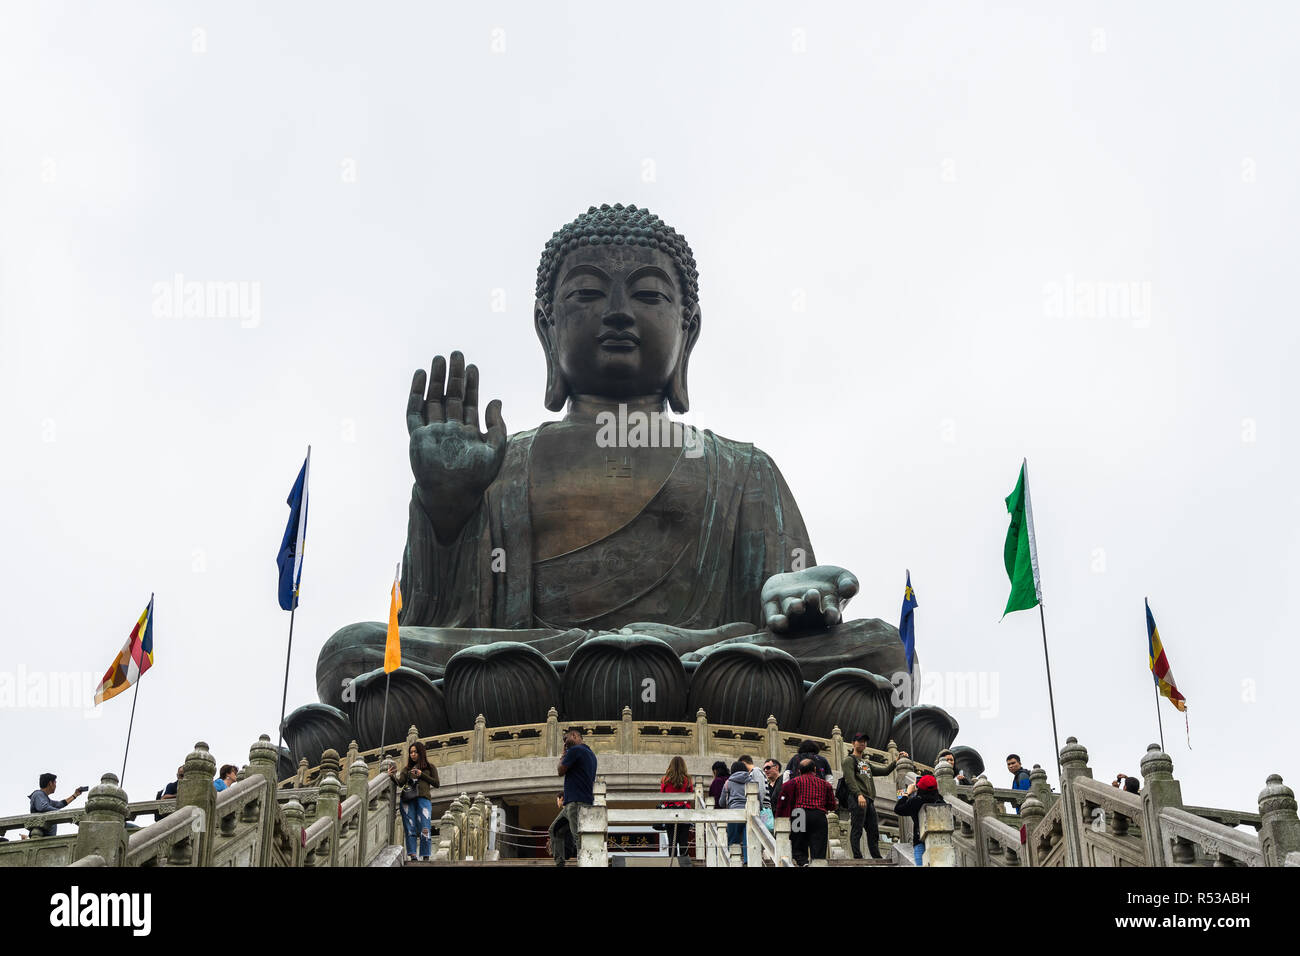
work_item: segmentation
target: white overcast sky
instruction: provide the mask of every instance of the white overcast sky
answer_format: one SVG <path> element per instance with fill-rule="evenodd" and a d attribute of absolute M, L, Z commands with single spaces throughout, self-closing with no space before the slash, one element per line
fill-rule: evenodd
<path fill-rule="evenodd" d="M 1052 767 L 1052 740 L 1037 612 L 999 618 L 1009 588 L 1002 566 L 1005 507 L 1023 456 L 1030 462 L 1060 732 L 1088 746 L 1097 778 L 1133 773 L 1156 728 L 1142 601 L 1148 595 L 1191 715 L 1191 751 L 1179 716 L 1164 703 L 1165 736 L 1188 802 L 1252 810 L 1269 772 L 1300 780 L 1292 733 L 1300 561 L 1297 406 L 1297 14 L 1293 6 L 1094 3 L 999 5 L 596 3 L 384 4 L 6 3 L 0 19 L 0 555 L 5 677 L 21 689 L 1 710 L 0 814 L 22 812 L 42 770 L 60 774 L 60 794 L 120 767 L 131 702 L 123 695 L 89 720 L 78 707 L 35 707 L 22 688 L 43 674 L 103 674 L 152 592 L 156 592 L 156 666 L 142 681 L 126 790 L 150 799 L 198 739 L 235 764 L 278 720 L 288 615 L 277 608 L 275 556 L 288 512 L 284 500 L 310 442 L 312 506 L 289 689 L 289 708 L 315 700 L 315 654 L 338 626 L 386 617 L 391 574 L 404 544 L 410 482 L 403 408 L 412 370 L 457 347 L 481 367 L 483 400 L 500 397 L 511 432 L 544 422 L 542 356 L 531 326 L 534 272 L 545 239 L 592 203 L 646 205 L 688 237 L 701 269 L 702 334 L 691 363 L 691 422 L 770 452 L 799 502 L 820 561 L 849 567 L 863 582 L 850 614 L 897 622 L 906 567 L 919 597 L 916 639 L 926 670 L 996 680 L 996 715 L 981 716 L 978 701 L 947 702 L 1002 786 L 1006 752 Z M 257 283 L 256 319 L 157 317 L 153 287 L 184 279 Z M 1138 293 L 1116 310 L 1053 296 L 1106 285 Z"/>

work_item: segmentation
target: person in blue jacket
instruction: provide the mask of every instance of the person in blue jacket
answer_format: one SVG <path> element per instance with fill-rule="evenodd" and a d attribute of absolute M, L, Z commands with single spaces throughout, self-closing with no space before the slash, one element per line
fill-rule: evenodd
<path fill-rule="evenodd" d="M 1011 754 L 1006 758 L 1007 768 L 1013 777 L 1012 789 L 1029 791 L 1031 782 L 1030 771 L 1022 767 L 1020 757 L 1016 754 Z"/>

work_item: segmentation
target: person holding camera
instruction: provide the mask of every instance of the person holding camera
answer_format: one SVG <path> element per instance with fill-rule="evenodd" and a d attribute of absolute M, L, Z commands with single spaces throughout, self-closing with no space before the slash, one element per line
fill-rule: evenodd
<path fill-rule="evenodd" d="M 32 792 L 29 796 L 30 805 L 29 812 L 34 814 L 51 812 L 62 809 L 90 788 L 81 785 L 67 798 L 60 800 L 50 799 L 57 786 L 57 776 L 52 773 L 42 773 L 39 778 L 39 789 Z M 42 834 L 46 836 L 54 836 L 57 832 L 57 823 L 53 823 L 39 828 Z"/>
<path fill-rule="evenodd" d="M 408 862 L 415 862 L 418 854 L 421 861 L 428 862 L 432 855 L 431 825 L 432 811 L 431 798 L 433 789 L 439 786 L 437 768 L 428 760 L 425 745 L 419 741 L 414 741 L 409 748 L 405 765 L 399 771 L 392 763 L 388 767 L 388 774 L 394 778 L 400 790 L 400 805 L 405 837 L 405 843 Z"/>
<path fill-rule="evenodd" d="M 1123 773 L 1118 773 L 1116 778 L 1112 783 L 1112 787 L 1120 788 L 1131 794 L 1138 794 L 1140 791 L 1140 784 L 1138 780 Z"/>
<path fill-rule="evenodd" d="M 565 824 L 576 842 L 581 840 L 580 813 L 583 807 L 590 808 L 594 803 L 594 785 L 598 767 L 597 757 L 585 743 L 581 729 L 574 727 L 568 730 L 564 737 L 564 753 L 557 765 L 557 774 L 564 776 L 563 805 L 559 813 L 549 828 L 548 834 L 555 866 L 565 866 L 565 840 L 560 828 Z"/>

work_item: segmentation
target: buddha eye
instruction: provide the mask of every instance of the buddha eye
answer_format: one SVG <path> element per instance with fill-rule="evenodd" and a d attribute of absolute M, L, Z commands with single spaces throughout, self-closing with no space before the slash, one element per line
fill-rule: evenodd
<path fill-rule="evenodd" d="M 579 302 L 590 302 L 602 297 L 604 293 L 601 290 L 592 288 L 581 288 L 571 291 L 565 298 L 577 298 Z"/>
<path fill-rule="evenodd" d="M 660 302 L 666 302 L 670 301 L 666 295 L 656 290 L 641 290 L 633 293 L 634 297 L 641 301 L 652 304 L 656 304 Z"/>

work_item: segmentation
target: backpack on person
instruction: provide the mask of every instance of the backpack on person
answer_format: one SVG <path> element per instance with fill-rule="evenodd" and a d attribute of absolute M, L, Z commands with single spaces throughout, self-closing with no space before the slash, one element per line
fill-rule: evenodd
<path fill-rule="evenodd" d="M 843 807 L 849 806 L 850 796 L 847 785 L 847 777 L 842 775 L 837 784 L 835 790 L 835 797 L 839 805 Z"/>

